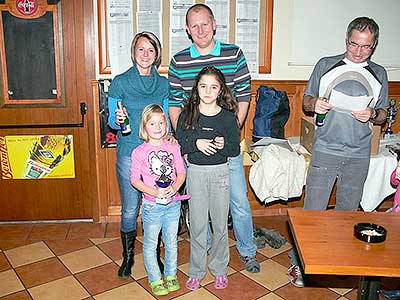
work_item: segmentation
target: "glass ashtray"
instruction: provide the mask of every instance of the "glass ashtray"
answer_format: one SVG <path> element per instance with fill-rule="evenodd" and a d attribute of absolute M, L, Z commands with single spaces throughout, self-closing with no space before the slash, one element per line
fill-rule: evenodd
<path fill-rule="evenodd" d="M 382 226 L 372 223 L 358 223 L 354 225 L 354 235 L 357 239 L 370 243 L 378 243 L 383 242 L 386 240 L 387 234 L 387 230 Z"/>

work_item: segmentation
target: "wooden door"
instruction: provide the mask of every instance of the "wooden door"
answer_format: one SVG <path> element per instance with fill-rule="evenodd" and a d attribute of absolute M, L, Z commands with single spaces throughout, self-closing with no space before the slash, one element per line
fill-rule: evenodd
<path fill-rule="evenodd" d="M 0 179 L 0 221 L 45 220 L 88 219 L 98 219 L 96 200 L 97 191 L 96 186 L 95 158 L 93 130 L 93 104 L 90 81 L 95 77 L 94 27 L 93 23 L 94 15 L 93 1 L 79 0 L 61 0 L 58 4 L 60 20 L 61 60 L 60 60 L 62 83 L 62 99 L 61 104 L 46 104 L 9 105 L 2 103 L 0 110 L 0 136 L 21 135 L 73 135 L 75 178 L 61 179 Z M 84 116 L 84 125 L 80 127 L 72 127 L 52 126 L 48 124 L 78 124 L 82 122 L 81 111 L 81 103 L 86 104 L 89 113 Z M 13 125 L 27 125 L 26 128 L 12 128 Z M 39 0 L 40 5 L 47 5 L 46 0 Z M 16 3 L 7 0 L 6 5 Z M 40 128 L 34 128 L 39 125 L 48 125 Z M 49 1 L 53 3 L 58 1 Z"/>

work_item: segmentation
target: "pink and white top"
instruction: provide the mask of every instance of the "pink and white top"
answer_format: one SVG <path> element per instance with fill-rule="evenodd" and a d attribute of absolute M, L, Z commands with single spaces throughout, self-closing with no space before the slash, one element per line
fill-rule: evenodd
<path fill-rule="evenodd" d="M 142 180 L 146 185 L 154 187 L 158 186 L 156 182 L 160 182 L 164 183 L 168 181 L 171 186 L 176 180 L 177 174 L 184 174 L 186 171 L 181 153 L 179 144 L 175 144 L 165 141 L 161 146 L 155 146 L 145 142 L 133 150 L 131 157 L 132 162 L 131 167 L 131 173 L 130 178 L 132 183 L 138 180 Z"/>

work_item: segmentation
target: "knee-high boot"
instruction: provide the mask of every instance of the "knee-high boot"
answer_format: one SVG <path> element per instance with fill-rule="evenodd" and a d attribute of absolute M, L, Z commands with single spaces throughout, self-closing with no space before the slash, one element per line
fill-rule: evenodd
<path fill-rule="evenodd" d="M 129 232 L 126 233 L 121 231 L 121 238 L 123 249 L 123 261 L 118 271 L 118 276 L 122 278 L 128 278 L 131 274 L 131 269 L 134 263 L 134 245 L 136 238 L 136 230 Z"/>

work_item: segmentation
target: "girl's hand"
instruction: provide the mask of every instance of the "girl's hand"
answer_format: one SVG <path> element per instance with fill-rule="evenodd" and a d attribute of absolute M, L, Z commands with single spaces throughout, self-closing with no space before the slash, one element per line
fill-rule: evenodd
<path fill-rule="evenodd" d="M 223 149 L 225 144 L 224 139 L 224 137 L 220 136 L 218 136 L 214 138 L 214 144 L 217 148 L 219 150 Z"/>
<path fill-rule="evenodd" d="M 208 139 L 200 139 L 196 140 L 196 145 L 199 150 L 200 151 L 204 154 L 208 156 L 214 155 L 217 151 L 218 148 L 217 147 L 215 144 L 214 140 Z"/>
<path fill-rule="evenodd" d="M 127 111 L 126 108 L 121 109 L 117 108 L 115 111 L 116 119 L 115 121 L 117 125 L 118 125 L 122 124 L 125 120 L 128 114 L 127 115 Z"/>
<path fill-rule="evenodd" d="M 158 198 L 169 198 L 175 195 L 177 191 L 175 190 L 174 186 L 171 185 L 171 186 L 165 188 L 161 188 L 157 187 L 155 197 Z"/>

